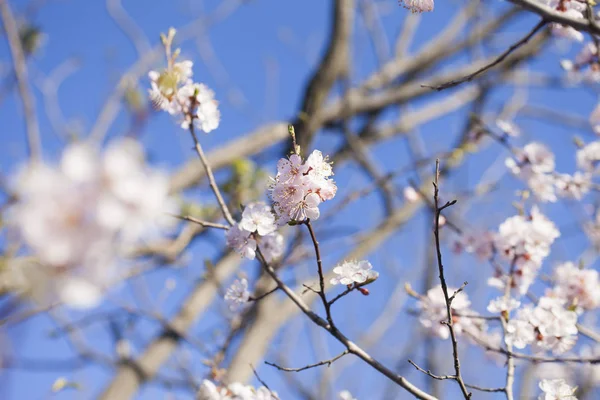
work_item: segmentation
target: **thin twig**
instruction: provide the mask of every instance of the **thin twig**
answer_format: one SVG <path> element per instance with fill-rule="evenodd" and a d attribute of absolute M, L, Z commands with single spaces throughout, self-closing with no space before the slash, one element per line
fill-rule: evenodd
<path fill-rule="evenodd" d="M 307 365 L 303 367 L 297 368 L 290 368 L 282 367 L 274 363 L 269 362 L 265 360 L 265 364 L 269 365 L 278 369 L 279 370 L 289 372 L 298 372 L 317 367 L 325 365 L 328 367 L 334 362 L 341 358 L 350 353 L 348 350 L 345 350 L 340 354 L 331 359 L 318 362 L 318 363 Z"/>
<path fill-rule="evenodd" d="M 307 219 L 305 223 L 309 231 L 311 238 L 314 247 L 318 270 L 319 281 L 320 289 L 318 293 L 322 301 L 323 305 L 325 309 L 326 315 L 327 320 L 332 328 L 335 328 L 331 314 L 331 306 L 327 299 L 325 289 L 324 275 L 323 271 L 322 262 L 319 245 L 315 234 L 309 219 Z"/>
<path fill-rule="evenodd" d="M 230 226 L 233 226 L 235 223 L 227 206 L 221 194 L 216 182 L 212 169 L 209 164 L 207 159 L 195 133 L 193 121 L 189 124 L 189 131 L 192 137 L 195 144 L 195 149 L 205 170 L 206 171 L 210 186 L 216 198 L 223 215 Z"/>
<path fill-rule="evenodd" d="M 460 363 L 458 353 L 458 346 L 455 332 L 454 331 L 451 304 L 456 292 L 450 298 L 444 274 L 444 266 L 443 266 L 439 231 L 440 225 L 439 221 L 441 211 L 450 206 L 456 203 L 456 201 L 448 202 L 443 206 L 439 208 L 439 158 L 436 162 L 436 167 L 434 183 L 435 226 L 434 233 L 437 256 L 440 281 L 446 304 L 447 316 L 446 324 L 450 333 L 452 343 L 455 374 L 455 379 L 459 385 L 465 399 L 470 400 L 471 394 L 467 389 L 460 373 Z M 463 289 L 461 287 L 457 292 Z"/>
<path fill-rule="evenodd" d="M 504 52 L 495 59 L 495 60 L 472 73 L 461 78 L 453 80 L 437 86 L 422 85 L 423 87 L 427 87 L 439 91 L 454 87 L 466 82 L 469 82 L 479 75 L 489 70 L 502 62 L 512 53 L 525 44 L 543 28 L 547 23 L 547 21 L 543 19 L 524 37 L 512 45 Z"/>
<path fill-rule="evenodd" d="M 23 108 L 27 134 L 27 140 L 29 157 L 33 161 L 38 161 L 41 159 L 42 151 L 39 128 L 35 107 L 34 99 L 28 83 L 28 75 L 25 57 L 17 24 L 7 0 L 0 0 L 0 13 L 10 50 Z"/>
<path fill-rule="evenodd" d="M 218 229 L 227 230 L 229 229 L 229 227 L 225 225 L 211 222 L 197 219 L 193 217 L 189 216 L 180 215 L 168 213 L 173 217 L 182 220 L 189 221 L 207 228 L 214 228 Z"/>
<path fill-rule="evenodd" d="M 432 373 L 428 370 L 425 370 L 417 365 L 416 363 L 409 359 L 408 362 L 421 372 L 429 376 L 434 379 L 439 380 L 456 380 L 457 377 L 453 375 L 436 375 Z"/>

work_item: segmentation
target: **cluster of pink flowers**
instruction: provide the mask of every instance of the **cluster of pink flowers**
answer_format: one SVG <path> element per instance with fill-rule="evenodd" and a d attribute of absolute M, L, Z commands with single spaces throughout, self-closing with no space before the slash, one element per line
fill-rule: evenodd
<path fill-rule="evenodd" d="M 555 164 L 554 155 L 544 144 L 533 142 L 528 144 L 516 154 L 516 159 L 510 158 L 506 160 L 506 165 L 514 175 L 526 182 L 531 190 L 541 202 L 556 202 L 557 196 L 580 200 L 591 188 L 591 175 L 600 159 L 600 142 L 593 142 L 577 151 L 577 166 L 584 171 L 577 171 L 572 175 L 554 172 Z"/>
<path fill-rule="evenodd" d="M 241 221 L 226 231 L 226 237 L 227 245 L 232 248 L 244 257 L 250 259 L 256 258 L 257 245 L 259 245 L 261 251 L 267 262 L 270 262 L 278 258 L 283 254 L 284 248 L 284 242 L 283 237 L 280 233 L 276 232 L 277 226 L 275 222 L 275 217 L 270 207 L 263 202 L 256 202 L 248 204 L 244 209 Z"/>
<path fill-rule="evenodd" d="M 578 388 L 573 387 L 566 383 L 565 379 L 556 379 L 548 380 L 544 379 L 539 383 L 539 387 L 543 393 L 539 396 L 538 400 L 577 400 L 577 398 L 574 394 Z"/>
<path fill-rule="evenodd" d="M 421 324 L 429 333 L 442 339 L 447 339 L 449 335 L 448 327 L 441 322 L 447 321 L 447 311 L 445 299 L 441 286 L 437 286 L 428 290 L 427 294 L 419 299 L 417 306 L 419 310 L 419 320 Z M 451 307 L 453 315 L 453 327 L 455 332 L 459 335 L 465 332 L 469 332 L 478 335 L 485 330 L 485 325 L 483 320 L 474 317 L 479 315 L 470 309 L 471 303 L 466 293 L 462 292 L 456 294 L 452 302 Z M 451 297 L 456 292 L 457 288 L 448 287 L 448 292 Z"/>
<path fill-rule="evenodd" d="M 521 294 L 525 294 L 531 284 L 537 276 L 538 271 L 543 261 L 549 254 L 551 245 L 560 234 L 554 223 L 542 214 L 536 206 L 533 206 L 530 216 L 517 215 L 509 218 L 501 224 L 494 241 L 494 245 L 499 255 L 508 261 L 512 266 L 514 262 L 514 269 L 512 277 L 512 286 Z M 488 283 L 492 286 L 504 289 L 508 277 L 502 274 L 489 279 Z"/>
<path fill-rule="evenodd" d="M 262 386 L 257 388 L 249 385 L 245 385 L 237 382 L 226 385 L 218 385 L 208 380 L 204 380 L 201 384 L 196 397 L 197 400 L 275 400 L 279 399 L 277 393 L 270 390 L 266 387 Z"/>
<path fill-rule="evenodd" d="M 277 165 L 277 174 L 271 186 L 271 194 L 278 222 L 281 226 L 290 222 L 300 222 L 310 219 L 314 220 L 320 217 L 319 205 L 323 202 L 331 199 L 336 195 L 337 187 L 331 178 L 333 171 L 330 163 L 319 150 L 314 150 L 304 163 L 299 154 L 293 154 L 288 158 L 281 158 Z"/>
<path fill-rule="evenodd" d="M 405 8 L 409 9 L 413 13 L 431 12 L 434 8 L 434 0 L 399 0 L 399 4 Z"/>
<path fill-rule="evenodd" d="M 577 19 L 583 19 L 587 4 L 586 2 L 575 0 L 538 0 L 553 10 L 564 13 L 566 17 Z M 580 42 L 584 40 L 583 34 L 577 30 L 569 26 L 562 25 L 557 23 L 552 23 L 552 32 L 557 36 Z"/>
<path fill-rule="evenodd" d="M 217 128 L 220 121 L 220 112 L 218 108 L 218 102 L 214 99 L 215 93 L 205 85 L 200 83 L 195 83 L 192 78 L 193 74 L 193 63 L 187 60 L 176 62 L 179 52 L 178 48 L 172 55 L 170 49 L 176 31 L 172 28 L 166 38 L 163 34 L 163 43 L 167 51 L 167 68 L 161 71 L 150 71 L 148 75 L 151 82 L 151 87 L 149 91 L 150 100 L 155 108 L 165 111 L 179 119 L 182 129 L 189 129 L 191 123 L 197 128 L 207 133 Z"/>
<path fill-rule="evenodd" d="M 565 301 L 557 298 L 543 297 L 538 300 L 537 306 L 528 305 L 518 310 L 515 317 L 508 322 L 505 342 L 523 350 L 529 344 L 535 352 L 550 350 L 555 354 L 561 354 L 571 349 L 576 344 L 578 330 L 576 326 L 578 314 L 565 308 Z"/>
<path fill-rule="evenodd" d="M 73 306 L 86 307 L 94 305 L 100 300 L 103 290 L 114 278 L 115 267 L 125 249 L 169 226 L 172 221 L 165 213 L 173 205 L 168 196 L 169 182 L 166 173 L 148 168 L 145 164 L 143 150 L 137 142 L 131 139 L 111 143 L 101 155 L 95 147 L 82 143 L 72 144 L 65 149 L 58 167 L 38 162 L 27 167 L 17 176 L 14 192 L 18 200 L 13 207 L 9 223 L 33 253 L 40 266 L 29 272 L 21 267 L 19 273 L 29 274 L 24 278 L 26 288 L 46 301 L 51 301 L 55 298 Z"/>

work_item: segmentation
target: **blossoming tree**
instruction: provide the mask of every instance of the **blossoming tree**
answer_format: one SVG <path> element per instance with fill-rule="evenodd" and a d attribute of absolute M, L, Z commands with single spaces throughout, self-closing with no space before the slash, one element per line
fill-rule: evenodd
<path fill-rule="evenodd" d="M 331 32 L 319 28 L 326 48 L 292 88 L 300 93 L 300 107 L 272 122 L 257 121 L 255 108 L 262 93 L 274 90 L 286 99 L 294 95 L 271 68 L 251 100 L 246 100 L 225 67 L 255 66 L 255 60 L 245 60 L 237 43 L 253 46 L 252 52 L 268 47 L 234 23 L 230 65 L 220 59 L 208 30 L 235 17 L 244 22 L 253 3 L 225 0 L 201 10 L 192 6 L 185 12 L 200 15 L 180 29 L 166 27 L 156 43 L 143 33 L 144 16 L 131 18 L 119 0 L 106 1 L 108 13 L 138 51 L 138 61 L 121 76 L 92 126 L 73 130 L 61 105 L 58 89 L 77 66 L 71 58 L 52 71 L 44 71 L 43 58 L 59 48 L 43 44 L 46 33 L 32 22 L 54 5 L 32 1 L 26 8 L 0 0 L 0 13 L 9 64 L 3 70 L 3 123 L 0 212 L 0 361 L 3 398 L 39 398 L 49 395 L 102 399 L 196 398 L 200 400 L 470 398 L 592 399 L 600 396 L 600 283 L 597 267 L 600 232 L 598 198 L 600 163 L 600 107 L 596 99 L 600 77 L 600 15 L 593 0 L 510 0 L 499 2 L 461 1 L 447 5 L 421 0 L 351 0 L 285 5 L 283 18 L 329 6 Z M 80 90 L 71 107 L 92 99 L 91 90 Z M 285 49 L 296 45 L 289 32 L 282 34 Z M 250 69 L 241 68 L 244 82 L 256 80 Z M 243 133 L 230 134 L 236 114 Z M 171 146 L 183 144 L 174 157 Z"/>

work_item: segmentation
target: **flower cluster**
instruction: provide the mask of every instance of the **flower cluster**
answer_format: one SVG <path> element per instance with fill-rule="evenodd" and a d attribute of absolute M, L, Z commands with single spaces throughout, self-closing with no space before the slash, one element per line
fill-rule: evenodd
<path fill-rule="evenodd" d="M 600 82 L 600 62 L 596 45 L 594 42 L 589 42 L 583 46 L 582 50 L 579 52 L 573 61 L 569 60 L 561 60 L 561 66 L 568 74 L 569 79 L 574 82 L 584 82 L 595 83 Z"/>
<path fill-rule="evenodd" d="M 237 278 L 227 290 L 224 298 L 229 307 L 231 311 L 236 312 L 240 310 L 245 307 L 248 302 L 250 298 L 250 293 L 248 290 L 248 281 L 244 278 L 238 281 Z"/>
<path fill-rule="evenodd" d="M 448 318 L 445 298 L 441 286 L 437 286 L 428 290 L 426 296 L 422 296 L 417 304 L 419 311 L 419 320 L 422 326 L 431 334 L 437 336 L 442 339 L 447 339 L 449 335 L 448 327 L 442 323 Z M 455 295 L 451 305 L 451 309 L 453 314 L 453 328 L 457 335 L 467 331 L 477 334 L 484 330 L 483 320 L 471 317 L 479 315 L 470 309 L 471 302 L 466 294 L 461 291 Z M 448 292 L 450 296 L 455 293 L 457 289 L 448 287 Z"/>
<path fill-rule="evenodd" d="M 239 383 L 234 383 L 224 386 L 218 386 L 208 380 L 203 380 L 197 393 L 196 400 L 270 400 L 279 399 L 277 393 L 271 391 L 267 388 L 263 386 L 257 388 Z"/>
<path fill-rule="evenodd" d="M 246 206 L 243 211 L 241 221 L 226 231 L 226 237 L 227 245 L 232 248 L 244 257 L 253 260 L 256 256 L 257 244 L 260 244 L 261 251 L 268 263 L 278 258 L 283 254 L 284 248 L 284 243 L 283 236 L 276 232 L 277 227 L 275 221 L 275 217 L 269 206 L 262 202 L 254 202 Z M 258 238 L 261 243 L 256 243 Z"/>
<path fill-rule="evenodd" d="M 330 178 L 333 174 L 331 163 L 318 150 L 314 150 L 304 163 L 299 154 L 293 154 L 288 158 L 281 158 L 277 165 L 277 174 L 273 181 L 271 188 L 271 195 L 278 221 L 280 225 L 290 222 L 300 222 L 310 219 L 318 219 L 320 215 L 319 206 L 321 202 L 331 200 L 336 194 L 337 188 L 334 181 Z"/>
<path fill-rule="evenodd" d="M 541 297 L 538 302 L 537 306 L 528 305 L 518 310 L 515 317 L 508 322 L 505 342 L 521 350 L 530 344 L 535 352 L 540 351 L 550 350 L 555 354 L 561 354 L 571 349 L 577 341 L 577 314 L 573 311 L 567 310 L 564 306 L 565 302 L 561 299 L 546 297 Z"/>
<path fill-rule="evenodd" d="M 577 171 L 572 175 L 558 173 L 554 171 L 555 166 L 554 155 L 545 145 L 535 142 L 527 144 L 522 150 L 517 150 L 516 159 L 506 159 L 506 165 L 512 173 L 527 183 L 529 187 L 539 200 L 545 202 L 556 202 L 557 194 L 562 197 L 580 200 L 591 189 L 591 173 L 600 157 L 600 142 L 591 143 L 577 152 L 577 164 L 584 172 Z"/>
<path fill-rule="evenodd" d="M 538 0 L 553 10 L 564 13 L 566 17 L 574 19 L 583 19 L 586 8 L 586 3 L 577 1 L 553 0 Z M 554 23 L 551 25 L 553 34 L 557 36 L 580 42 L 584 40 L 583 34 L 575 29 L 569 26 Z"/>
<path fill-rule="evenodd" d="M 330 283 L 333 285 L 341 284 L 343 285 L 362 284 L 368 281 L 372 281 L 378 278 L 379 274 L 375 271 L 372 270 L 372 264 L 368 261 L 364 260 L 362 261 L 346 261 L 334 268 L 333 272 L 336 276 L 330 279 Z"/>
<path fill-rule="evenodd" d="M 172 221 L 164 213 L 171 204 L 168 198 L 168 176 L 162 172 L 147 168 L 144 161 L 144 152 L 138 143 L 130 138 L 109 144 L 102 156 L 93 146 L 81 143 L 72 144 L 65 149 L 58 166 L 37 163 L 24 168 L 17 178 L 14 192 L 18 200 L 12 208 L 10 225 L 33 253 L 39 266 L 24 281 L 33 295 L 41 295 L 44 302 L 49 295 L 73 306 L 87 307 L 94 305 L 99 301 L 104 288 L 114 276 L 115 268 L 125 247 L 133 245 L 164 228 Z"/>
<path fill-rule="evenodd" d="M 543 261 L 549 254 L 551 244 L 561 235 L 554 223 L 542 214 L 536 206 L 533 206 L 530 216 L 517 215 L 509 218 L 501 224 L 495 239 L 494 245 L 498 253 L 509 262 L 514 265 L 514 272 L 512 276 L 512 285 L 520 294 L 524 294 L 535 279 L 538 271 Z M 508 278 L 501 274 L 489 279 L 488 283 L 492 286 L 503 289 Z"/>
<path fill-rule="evenodd" d="M 549 380 L 543 379 L 539 384 L 540 389 L 542 390 L 543 394 L 538 397 L 539 400 L 577 400 L 577 397 L 573 394 L 576 392 L 576 388 L 574 388 L 569 385 L 562 379 L 555 379 Z"/>
<path fill-rule="evenodd" d="M 474 231 L 462 233 L 454 245 L 454 252 L 459 254 L 463 251 L 474 254 L 481 261 L 489 260 L 494 255 L 494 242 L 495 236 L 493 232 L 487 231 L 482 232 Z"/>
<path fill-rule="evenodd" d="M 595 270 L 578 268 L 573 262 L 567 262 L 555 267 L 553 277 L 554 287 L 545 294 L 550 297 L 555 297 L 565 300 L 569 307 L 573 307 L 578 311 L 592 310 L 600 307 L 600 290 L 599 273 Z"/>
<path fill-rule="evenodd" d="M 413 13 L 431 12 L 434 8 L 434 0 L 399 0 L 399 4 L 405 8 L 410 10 Z"/>
<path fill-rule="evenodd" d="M 171 45 L 176 31 L 171 28 L 167 36 L 161 36 L 167 57 L 167 67 L 160 72 L 152 70 L 148 73 L 151 83 L 149 91 L 150 100 L 155 108 L 165 111 L 174 116 L 178 117 L 182 128 L 187 130 L 192 123 L 197 128 L 207 133 L 217 128 L 220 121 L 220 112 L 218 108 L 218 103 L 214 98 L 214 92 L 204 84 L 196 83 L 192 80 L 192 61 L 186 61 L 175 62 L 179 54 L 179 48 L 171 54 Z"/>

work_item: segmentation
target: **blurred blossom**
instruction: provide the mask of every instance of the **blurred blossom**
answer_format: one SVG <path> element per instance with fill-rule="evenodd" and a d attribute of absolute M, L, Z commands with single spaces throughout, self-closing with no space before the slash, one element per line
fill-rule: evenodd
<path fill-rule="evenodd" d="M 204 380 L 201 384 L 196 396 L 197 400 L 277 400 L 279 398 L 276 392 L 272 392 L 264 386 L 257 388 L 239 383 L 231 383 L 226 386 L 219 386 L 208 380 Z"/>
<path fill-rule="evenodd" d="M 420 299 L 417 305 L 419 309 L 419 320 L 422 326 L 431 334 L 440 338 L 445 339 L 449 338 L 449 328 L 441 322 L 447 321 L 448 317 L 445 298 L 441 286 L 437 286 L 428 290 L 427 294 Z M 459 335 L 466 331 L 470 331 L 474 334 L 478 335 L 485 330 L 484 320 L 470 317 L 479 315 L 470 309 L 471 303 L 467 295 L 462 291 L 455 295 L 451 305 L 451 309 L 453 314 L 453 327 L 456 334 Z M 457 288 L 447 287 L 448 293 L 450 297 L 456 292 Z"/>
<path fill-rule="evenodd" d="M 399 0 L 400 5 L 408 9 L 413 13 L 417 13 L 428 12 L 433 11 L 434 7 L 434 0 Z"/>
<path fill-rule="evenodd" d="M 225 300 L 229 306 L 230 310 L 235 312 L 240 310 L 247 305 L 250 298 L 250 293 L 248 290 L 248 281 L 244 278 L 240 280 L 235 280 L 229 288 L 228 288 L 224 297 Z"/>
<path fill-rule="evenodd" d="M 550 254 L 550 247 L 554 241 L 560 234 L 554 223 L 542 214 L 536 206 L 533 206 L 530 216 L 517 215 L 509 218 L 500 225 L 498 233 L 495 238 L 494 246 L 501 257 L 514 264 L 514 272 L 511 286 L 521 294 L 525 294 L 535 279 L 543 260 Z M 491 286 L 503 289 L 507 279 L 505 275 L 492 277 L 488 282 Z"/>
<path fill-rule="evenodd" d="M 31 164 L 22 169 L 15 179 L 14 192 L 18 200 L 11 210 L 9 226 L 14 229 L 35 257 L 36 267 L 24 269 L 21 273 L 25 284 L 35 297 L 42 301 L 52 301 L 56 298 L 72 306 L 89 307 L 98 303 L 104 290 L 112 283 L 124 249 L 161 232 L 175 221 L 164 216 L 166 211 L 172 210 L 173 204 L 168 195 L 168 182 L 166 174 L 146 166 L 141 146 L 130 138 L 111 143 L 102 154 L 88 144 L 78 143 L 70 145 L 64 150 L 58 167 L 41 163 Z"/>
<path fill-rule="evenodd" d="M 547 291 L 546 295 L 550 297 L 554 297 L 562 299 L 567 302 L 568 307 L 572 307 L 581 312 L 598 308 L 600 304 L 600 284 L 597 270 L 578 268 L 573 262 L 567 262 L 555 267 L 553 277 L 554 287 Z"/>

